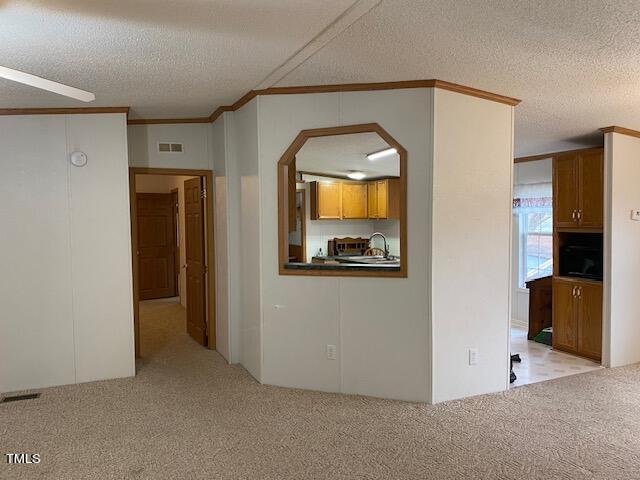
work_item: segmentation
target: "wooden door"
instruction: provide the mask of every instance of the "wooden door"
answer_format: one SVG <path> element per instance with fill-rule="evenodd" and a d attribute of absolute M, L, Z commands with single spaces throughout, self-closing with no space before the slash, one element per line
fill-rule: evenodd
<path fill-rule="evenodd" d="M 602 338 L 602 310 L 603 302 L 602 285 L 585 282 L 581 282 L 577 285 L 579 289 L 578 294 L 579 305 L 578 314 L 578 338 L 577 349 L 579 354 L 593 359 L 599 361 L 601 360 Z"/>
<path fill-rule="evenodd" d="M 553 207 L 554 225 L 557 227 L 572 227 L 577 225 L 578 195 L 578 168 L 577 155 L 573 153 L 556 155 L 553 159 Z"/>
<path fill-rule="evenodd" d="M 603 169 L 603 151 L 593 151 L 579 154 L 579 208 L 580 210 L 578 223 L 581 227 L 602 229 L 603 225 L 603 186 L 604 182 Z"/>
<path fill-rule="evenodd" d="M 341 184 L 336 182 L 329 183 L 323 182 L 318 182 L 318 197 L 317 201 L 318 209 L 318 218 L 323 219 L 341 219 Z"/>
<path fill-rule="evenodd" d="M 342 218 L 347 219 L 367 219 L 367 189 L 368 187 L 366 183 L 344 183 L 342 186 Z"/>
<path fill-rule="evenodd" d="M 381 181 L 376 181 L 377 195 L 377 218 L 386 219 L 388 215 L 388 197 L 387 180 Z"/>
<path fill-rule="evenodd" d="M 186 262 L 187 328 L 189 335 L 202 345 L 207 345 L 206 304 L 205 283 L 206 267 L 204 233 L 204 208 L 202 179 L 200 177 L 184 181 L 185 209 L 185 240 Z"/>
<path fill-rule="evenodd" d="M 574 282 L 553 278 L 553 337 L 552 335 L 553 348 L 564 351 L 573 352 L 577 352 L 577 298 L 575 294 L 577 287 Z"/>
<path fill-rule="evenodd" d="M 177 287 L 175 267 L 175 253 L 177 249 L 175 241 L 176 230 L 172 194 L 136 193 L 137 212 L 138 261 L 139 277 L 139 300 L 145 300 L 177 296 Z"/>
<path fill-rule="evenodd" d="M 367 193 L 368 201 L 368 218 L 378 218 L 377 197 L 377 191 L 376 182 L 369 182 L 368 185 L 368 195 Z"/>

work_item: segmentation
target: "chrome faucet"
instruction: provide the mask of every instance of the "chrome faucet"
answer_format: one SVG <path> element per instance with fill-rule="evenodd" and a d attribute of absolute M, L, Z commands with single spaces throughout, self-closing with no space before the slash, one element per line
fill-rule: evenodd
<path fill-rule="evenodd" d="M 389 258 L 389 251 L 387 241 L 385 235 L 379 232 L 375 232 L 370 236 L 369 241 L 370 246 L 372 240 L 375 236 L 379 236 L 383 238 L 384 242 L 384 257 L 385 259 Z"/>

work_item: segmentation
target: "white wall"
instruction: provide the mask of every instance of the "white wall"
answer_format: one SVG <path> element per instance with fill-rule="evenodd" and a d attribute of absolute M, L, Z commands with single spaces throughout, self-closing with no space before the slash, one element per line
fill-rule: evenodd
<path fill-rule="evenodd" d="M 209 147 L 210 124 L 161 124 L 157 125 L 128 125 L 129 145 L 129 156 L 130 166 L 141 167 L 168 168 L 211 169 L 211 161 Z M 183 143 L 183 153 L 158 152 L 158 144 L 161 142 Z"/>
<path fill-rule="evenodd" d="M 261 275 L 263 312 L 263 359 L 262 382 L 270 384 L 428 402 L 430 395 L 427 289 L 427 247 L 429 184 L 430 119 L 431 95 L 428 88 L 380 92 L 359 92 L 258 97 L 261 231 L 262 237 Z M 277 194 L 276 167 L 279 158 L 301 129 L 378 122 L 408 150 L 408 231 L 409 277 L 405 279 L 284 276 L 278 274 Z M 325 350 L 328 343 L 338 347 L 338 360 L 327 360 Z"/>
<path fill-rule="evenodd" d="M 434 103 L 434 135 L 432 259 L 432 285 L 433 401 L 437 402 L 490 392 L 504 390 L 508 384 L 510 301 L 512 189 L 512 158 L 513 108 L 502 104 L 436 89 Z M 469 366 L 469 348 L 478 348 L 479 364 Z"/>
<path fill-rule="evenodd" d="M 262 313 L 260 282 L 260 258 L 262 247 L 260 200 L 260 168 L 258 160 L 258 100 L 254 99 L 232 115 L 228 115 L 225 120 L 229 129 L 228 138 L 229 155 L 226 167 L 228 191 L 229 264 L 230 282 L 234 293 L 230 296 L 231 354 L 232 361 L 238 361 L 260 382 L 262 378 L 262 347 L 261 343 Z"/>
<path fill-rule="evenodd" d="M 640 171 L 637 166 L 640 155 L 640 139 L 616 133 L 606 133 L 605 138 L 605 187 L 604 304 L 603 341 L 603 365 L 613 367 L 640 362 L 640 296 L 637 291 L 637 278 L 640 271 L 640 253 L 638 249 L 640 242 L 640 222 L 631 220 L 631 210 L 640 209 Z"/>
<path fill-rule="evenodd" d="M 214 217 L 216 284 L 216 349 L 227 361 L 231 361 L 231 344 L 229 322 L 229 277 L 228 258 L 229 250 L 228 237 L 229 233 L 227 216 L 229 207 L 228 198 L 228 177 L 226 173 L 227 152 L 226 143 L 226 118 L 223 114 L 211 125 L 210 134 L 210 151 L 212 156 L 214 175 Z"/>
<path fill-rule="evenodd" d="M 177 273 L 179 278 L 179 295 L 181 305 L 186 308 L 186 272 L 183 266 L 186 265 L 186 240 L 184 189 L 184 181 L 196 177 L 171 175 L 157 175 L 141 174 L 136 176 L 136 193 L 171 193 L 173 189 L 178 189 L 178 237 L 179 259 L 179 269 Z"/>
<path fill-rule="evenodd" d="M 0 391 L 10 391 L 134 375 L 133 327 L 126 118 L 123 114 L 102 115 L 69 115 L 0 117 L 0 139 L 5 153 L 0 158 L 3 172 L 0 193 L 0 220 L 3 226 L 1 238 L 3 254 L 0 258 L 2 272 L 12 272 L 0 279 L 0 301 L 3 311 L 0 321 Z M 71 166 L 67 155 L 74 150 L 83 150 L 88 156 L 88 164 L 81 168 Z"/>

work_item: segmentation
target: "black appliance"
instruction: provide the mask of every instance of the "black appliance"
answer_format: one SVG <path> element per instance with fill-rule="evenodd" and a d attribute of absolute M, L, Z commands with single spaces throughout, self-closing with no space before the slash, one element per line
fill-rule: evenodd
<path fill-rule="evenodd" d="M 559 273 L 561 276 L 576 277 L 600 281 L 602 281 L 603 275 L 603 270 L 602 249 L 596 246 L 586 245 L 565 245 L 560 247 L 559 256 Z"/>

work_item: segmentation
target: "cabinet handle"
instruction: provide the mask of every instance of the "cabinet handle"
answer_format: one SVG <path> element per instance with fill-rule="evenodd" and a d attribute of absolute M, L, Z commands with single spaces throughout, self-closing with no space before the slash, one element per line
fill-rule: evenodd
<path fill-rule="evenodd" d="M 576 286 L 573 286 L 572 289 L 572 296 L 575 297 L 576 297 Z"/>
<path fill-rule="evenodd" d="M 582 212 L 580 208 L 577 212 L 577 217 L 578 221 L 580 221 L 582 217 Z"/>
<path fill-rule="evenodd" d="M 576 210 L 574 209 L 572 213 L 572 218 L 575 222 L 576 218 Z"/>
<path fill-rule="evenodd" d="M 576 288 L 578 288 L 578 298 L 581 298 L 582 296 L 582 288 L 581 286 Z"/>

